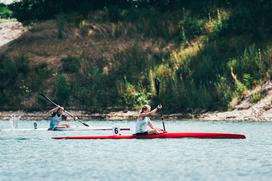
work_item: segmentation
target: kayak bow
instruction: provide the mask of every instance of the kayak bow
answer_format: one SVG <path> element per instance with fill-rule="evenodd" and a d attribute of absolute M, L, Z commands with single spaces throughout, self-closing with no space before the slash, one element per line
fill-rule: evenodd
<path fill-rule="evenodd" d="M 177 138 L 193 138 L 212 139 L 244 139 L 246 138 L 245 135 L 241 134 L 225 133 L 216 133 L 198 132 L 179 132 L 175 133 L 165 133 L 149 135 L 140 135 L 142 136 L 136 135 L 96 135 L 76 136 L 63 136 L 51 137 L 54 139 L 153 139 L 158 138 L 162 139 Z"/>

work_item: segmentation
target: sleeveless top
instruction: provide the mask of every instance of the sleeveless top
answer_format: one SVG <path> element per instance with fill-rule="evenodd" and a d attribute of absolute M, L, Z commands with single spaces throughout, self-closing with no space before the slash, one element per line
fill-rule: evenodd
<path fill-rule="evenodd" d="M 147 125 L 148 127 L 148 125 L 151 121 L 149 117 L 145 117 L 144 119 L 138 118 L 136 124 L 135 132 L 136 134 L 139 133 L 143 133 L 148 131 Z"/>
<path fill-rule="evenodd" d="M 50 120 L 50 128 L 53 129 L 57 127 L 58 127 L 58 126 L 62 120 L 66 120 L 66 116 L 62 115 L 62 116 L 59 115 L 55 112 L 51 115 Z"/>

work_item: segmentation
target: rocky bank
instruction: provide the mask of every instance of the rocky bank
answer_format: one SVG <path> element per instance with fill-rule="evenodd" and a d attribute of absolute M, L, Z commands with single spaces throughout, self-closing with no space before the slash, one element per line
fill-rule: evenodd
<path fill-rule="evenodd" d="M 268 81 L 264 84 L 256 88 L 250 92 L 235 106 L 234 105 L 234 110 L 225 112 L 213 112 L 205 113 L 199 116 L 198 119 L 205 120 L 229 120 L 250 121 L 271 121 L 272 119 L 272 104 L 271 106 L 272 100 L 272 81 Z M 261 93 L 259 94 L 262 95 L 262 99 L 255 103 L 252 103 L 251 100 L 252 96 L 257 93 Z"/>

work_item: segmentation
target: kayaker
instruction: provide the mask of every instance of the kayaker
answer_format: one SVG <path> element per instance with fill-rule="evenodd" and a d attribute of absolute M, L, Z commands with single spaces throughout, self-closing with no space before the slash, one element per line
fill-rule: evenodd
<path fill-rule="evenodd" d="M 60 124 L 61 121 L 68 120 L 68 118 L 65 114 L 64 108 L 60 106 L 56 106 L 58 107 L 54 108 L 48 112 L 52 113 L 51 114 L 50 119 L 50 126 L 48 130 L 53 130 L 57 128 L 68 128 L 70 127 L 69 124 Z"/>
<path fill-rule="evenodd" d="M 154 116 L 157 111 L 162 108 L 162 105 L 158 105 L 156 108 L 151 111 L 151 107 L 148 105 L 144 105 L 141 110 L 138 118 L 136 124 L 135 135 L 145 135 L 156 134 L 163 133 L 164 131 L 158 128 L 155 128 L 155 127 L 151 121 L 149 117 L 150 116 Z M 151 127 L 150 128 L 149 130 L 147 126 Z"/>

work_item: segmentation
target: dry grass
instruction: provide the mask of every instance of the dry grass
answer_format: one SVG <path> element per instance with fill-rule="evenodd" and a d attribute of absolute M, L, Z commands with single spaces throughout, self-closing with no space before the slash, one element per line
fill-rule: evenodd
<path fill-rule="evenodd" d="M 163 43 L 163 39 L 156 40 L 149 38 L 144 38 L 141 34 L 134 36 L 137 31 L 136 26 L 131 23 L 98 23 L 86 22 L 84 26 L 88 32 L 87 36 L 80 34 L 81 30 L 79 28 L 68 25 L 65 29 L 63 39 L 59 39 L 57 35 L 58 31 L 56 21 L 50 20 L 33 26 L 29 31 L 25 33 L 18 39 L 15 42 L 7 53 L 7 55 L 15 59 L 23 55 L 29 58 L 31 64 L 43 63 L 47 63 L 51 68 L 58 67 L 59 61 L 62 57 L 71 56 L 80 57 L 86 61 L 91 63 L 102 57 L 110 63 L 118 61 L 115 57 L 116 54 L 123 52 L 132 47 L 138 47 L 142 49 L 142 51 L 149 50 L 155 53 L 159 52 Z M 166 47 L 168 45 L 164 43 Z"/>

